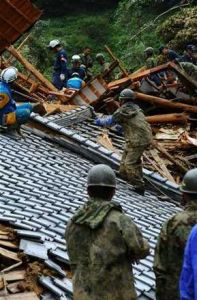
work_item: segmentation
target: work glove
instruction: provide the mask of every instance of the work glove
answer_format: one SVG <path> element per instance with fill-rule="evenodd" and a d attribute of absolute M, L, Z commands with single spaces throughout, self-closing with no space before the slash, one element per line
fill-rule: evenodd
<path fill-rule="evenodd" d="M 63 81 L 65 80 L 65 75 L 64 74 L 60 74 L 60 80 Z"/>
<path fill-rule="evenodd" d="M 98 126 L 100 126 L 100 120 L 97 116 L 93 121 L 93 125 L 94 124 Z"/>

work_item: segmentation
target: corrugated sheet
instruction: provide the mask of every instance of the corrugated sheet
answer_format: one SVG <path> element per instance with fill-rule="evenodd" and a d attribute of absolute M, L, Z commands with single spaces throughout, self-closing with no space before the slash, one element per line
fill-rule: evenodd
<path fill-rule="evenodd" d="M 13 43 L 37 21 L 40 17 L 42 12 L 36 7 L 28 0 L 1 0 L 0 3 L 0 55 L 4 51 L 5 47 Z"/>

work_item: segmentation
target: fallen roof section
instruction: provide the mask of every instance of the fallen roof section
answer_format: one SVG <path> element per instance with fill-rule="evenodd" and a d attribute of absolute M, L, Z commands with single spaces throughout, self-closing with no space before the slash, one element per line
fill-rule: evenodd
<path fill-rule="evenodd" d="M 87 199 L 86 188 L 87 171 L 93 165 L 91 161 L 83 158 L 79 155 L 71 153 L 66 149 L 49 142 L 39 136 L 32 134 L 27 130 L 24 137 L 17 140 L 1 134 L 0 144 L 1 158 L 0 165 L 1 169 L 0 180 L 1 191 L 0 192 L 0 214 L 1 212 L 0 222 L 7 222 L 17 229 L 17 233 L 21 241 L 21 249 L 34 256 L 50 263 L 55 268 L 69 264 L 64 235 L 65 227 L 69 219 L 74 213 Z M 152 270 L 153 254 L 158 234 L 162 223 L 169 217 L 180 209 L 168 202 L 160 202 L 155 196 L 148 192 L 146 193 L 146 197 L 139 196 L 129 189 L 129 185 L 122 180 L 118 180 L 118 185 L 115 200 L 120 202 L 126 214 L 132 218 L 135 222 L 143 231 L 144 237 L 148 239 L 151 247 L 151 255 L 133 267 L 136 281 L 136 288 L 140 299 L 154 299 L 154 294 L 155 278 Z M 55 276 L 56 280 L 50 277 L 41 277 L 40 282 L 54 295 L 51 299 L 56 299 L 57 295 L 65 295 L 69 300 L 72 293 L 72 286 L 70 280 L 61 274 L 59 268 L 59 275 Z M 39 253 L 34 250 L 35 245 L 39 247 L 40 251 Z"/>
<path fill-rule="evenodd" d="M 124 145 L 124 141 L 123 137 L 117 134 L 116 132 L 110 131 L 110 135 L 109 135 L 113 142 L 115 148 L 110 150 L 99 144 L 98 139 L 102 133 L 103 129 L 93 124 L 91 117 L 91 108 L 87 108 L 86 106 L 82 106 L 78 108 L 67 112 L 54 115 L 47 117 L 42 117 L 36 114 L 32 114 L 32 119 L 51 129 L 65 137 L 65 139 L 59 139 L 56 141 L 67 147 L 72 151 L 80 153 L 87 158 L 92 160 L 96 163 L 106 163 L 115 169 L 118 169 L 121 158 L 121 154 L 123 150 Z M 154 185 L 154 188 L 158 187 L 160 189 L 164 191 L 168 196 L 173 197 L 174 200 L 180 201 L 181 195 L 179 190 L 179 186 L 173 182 L 161 176 L 157 173 L 148 169 L 144 168 L 143 170 L 145 178 Z M 69 142 L 68 140 L 73 141 Z"/>
<path fill-rule="evenodd" d="M 0 3 L 0 55 L 4 51 L 6 47 L 13 43 L 24 33 L 33 26 L 33 25 L 41 16 L 42 12 L 32 4 L 30 0 L 1 0 Z"/>

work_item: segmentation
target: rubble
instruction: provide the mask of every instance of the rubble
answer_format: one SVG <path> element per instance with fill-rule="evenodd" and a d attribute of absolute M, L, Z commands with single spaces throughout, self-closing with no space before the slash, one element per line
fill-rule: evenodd
<path fill-rule="evenodd" d="M 87 171 L 92 162 L 107 163 L 117 170 L 125 142 L 116 128 L 106 129 L 98 128 L 93 122 L 98 113 L 111 114 L 119 107 L 117 99 L 120 90 L 128 86 L 135 91 L 136 101 L 145 112 L 147 121 L 151 124 L 154 136 L 154 143 L 145 153 L 143 159 L 145 179 L 157 190 L 158 186 L 173 194 L 172 202 L 161 202 L 148 191 L 145 199 L 131 192 L 125 182 L 118 180 L 118 196 L 125 210 L 143 230 L 144 236 L 148 238 L 151 246 L 151 256 L 134 268 L 138 294 L 144 299 L 154 299 L 154 276 L 152 272 L 152 254 L 161 223 L 178 209 L 171 203 L 180 199 L 179 184 L 186 171 L 197 166 L 197 134 L 196 125 L 197 119 L 196 82 L 185 74 L 175 65 L 170 63 L 148 70 L 142 69 L 130 74 L 107 46 L 104 47 L 112 59 L 109 72 L 94 78 L 78 91 L 66 89 L 59 91 L 33 66 L 21 55 L 20 50 L 24 42 L 16 49 L 12 45 L 19 37 L 31 27 L 41 14 L 28 0 L 26 2 L 30 10 L 25 9 L 19 0 L 12 3 L 7 0 L 3 0 L 0 4 L 13 9 L 13 18 L 20 19 L 19 23 L 13 23 L 10 37 L 4 27 L 0 28 L 0 37 L 4 34 L 6 38 L 0 41 L 1 68 L 7 67 L 15 58 L 25 71 L 20 73 L 15 88 L 15 93 L 22 101 L 27 99 L 31 102 L 42 102 L 47 112 L 44 117 L 33 113 L 31 121 L 23 139 L 16 140 L 4 135 L 1 141 L 2 153 L 2 189 L 0 222 L 12 225 L 15 230 L 0 225 L 0 299 L 51 299 L 72 299 L 72 287 L 68 256 L 64 238 L 65 224 L 86 197 L 84 189 Z M 171 71 L 175 81 L 163 80 L 161 89 L 150 86 L 151 93 L 142 92 L 142 82 L 152 74 Z M 118 67 L 121 71 L 121 77 L 109 83 L 105 78 Z M 4 54 L 5 50 L 11 55 L 7 60 Z M 83 155 L 87 160 L 83 159 L 79 154 Z M 28 23 L 27 20 L 26 11 L 28 11 Z M 25 27 L 19 29 L 19 24 Z M 0 8 L 0 15 L 4 12 Z M 10 150 L 14 158 L 9 154 Z"/>

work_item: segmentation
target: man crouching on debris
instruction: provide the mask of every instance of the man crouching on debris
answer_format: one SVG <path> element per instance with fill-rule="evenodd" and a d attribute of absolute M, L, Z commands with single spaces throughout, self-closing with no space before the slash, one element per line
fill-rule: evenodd
<path fill-rule="evenodd" d="M 98 118 L 95 120 L 95 124 L 101 126 L 111 126 L 116 124 L 121 125 L 123 132 L 125 140 L 125 147 L 124 151 L 120 165 L 119 171 L 120 175 L 123 179 L 128 181 L 134 188 L 136 192 L 143 195 L 145 191 L 145 184 L 143 178 L 142 163 L 141 158 L 143 154 L 144 150 L 148 148 L 152 142 L 152 133 L 150 125 L 148 124 L 142 111 L 139 106 L 133 103 L 135 97 L 134 92 L 130 89 L 124 89 L 120 94 L 119 99 L 121 107 L 111 116 L 102 119 Z"/>
<path fill-rule="evenodd" d="M 91 168 L 88 174 L 88 193 L 90 198 L 86 204 L 78 210 L 67 226 L 66 231 L 66 239 L 71 268 L 73 276 L 74 300 L 137 300 L 137 295 L 135 290 L 131 264 L 136 262 L 140 259 L 145 258 L 149 253 L 149 246 L 146 240 L 143 239 L 142 234 L 138 228 L 129 217 L 124 214 L 121 207 L 118 203 L 111 201 L 115 193 L 116 185 L 116 179 L 114 171 L 108 166 L 101 164 Z"/>
<path fill-rule="evenodd" d="M 33 104 L 27 103 L 17 106 L 15 101 L 12 96 L 11 87 L 13 83 L 17 78 L 18 74 L 18 70 L 14 67 L 8 67 L 1 72 L 0 77 L 0 125 L 8 131 L 13 132 L 20 129 L 20 125 L 25 123 L 29 120 L 31 112 L 33 111 L 38 112 L 45 113 L 45 110 L 41 103 L 37 103 L 39 104 Z"/>

